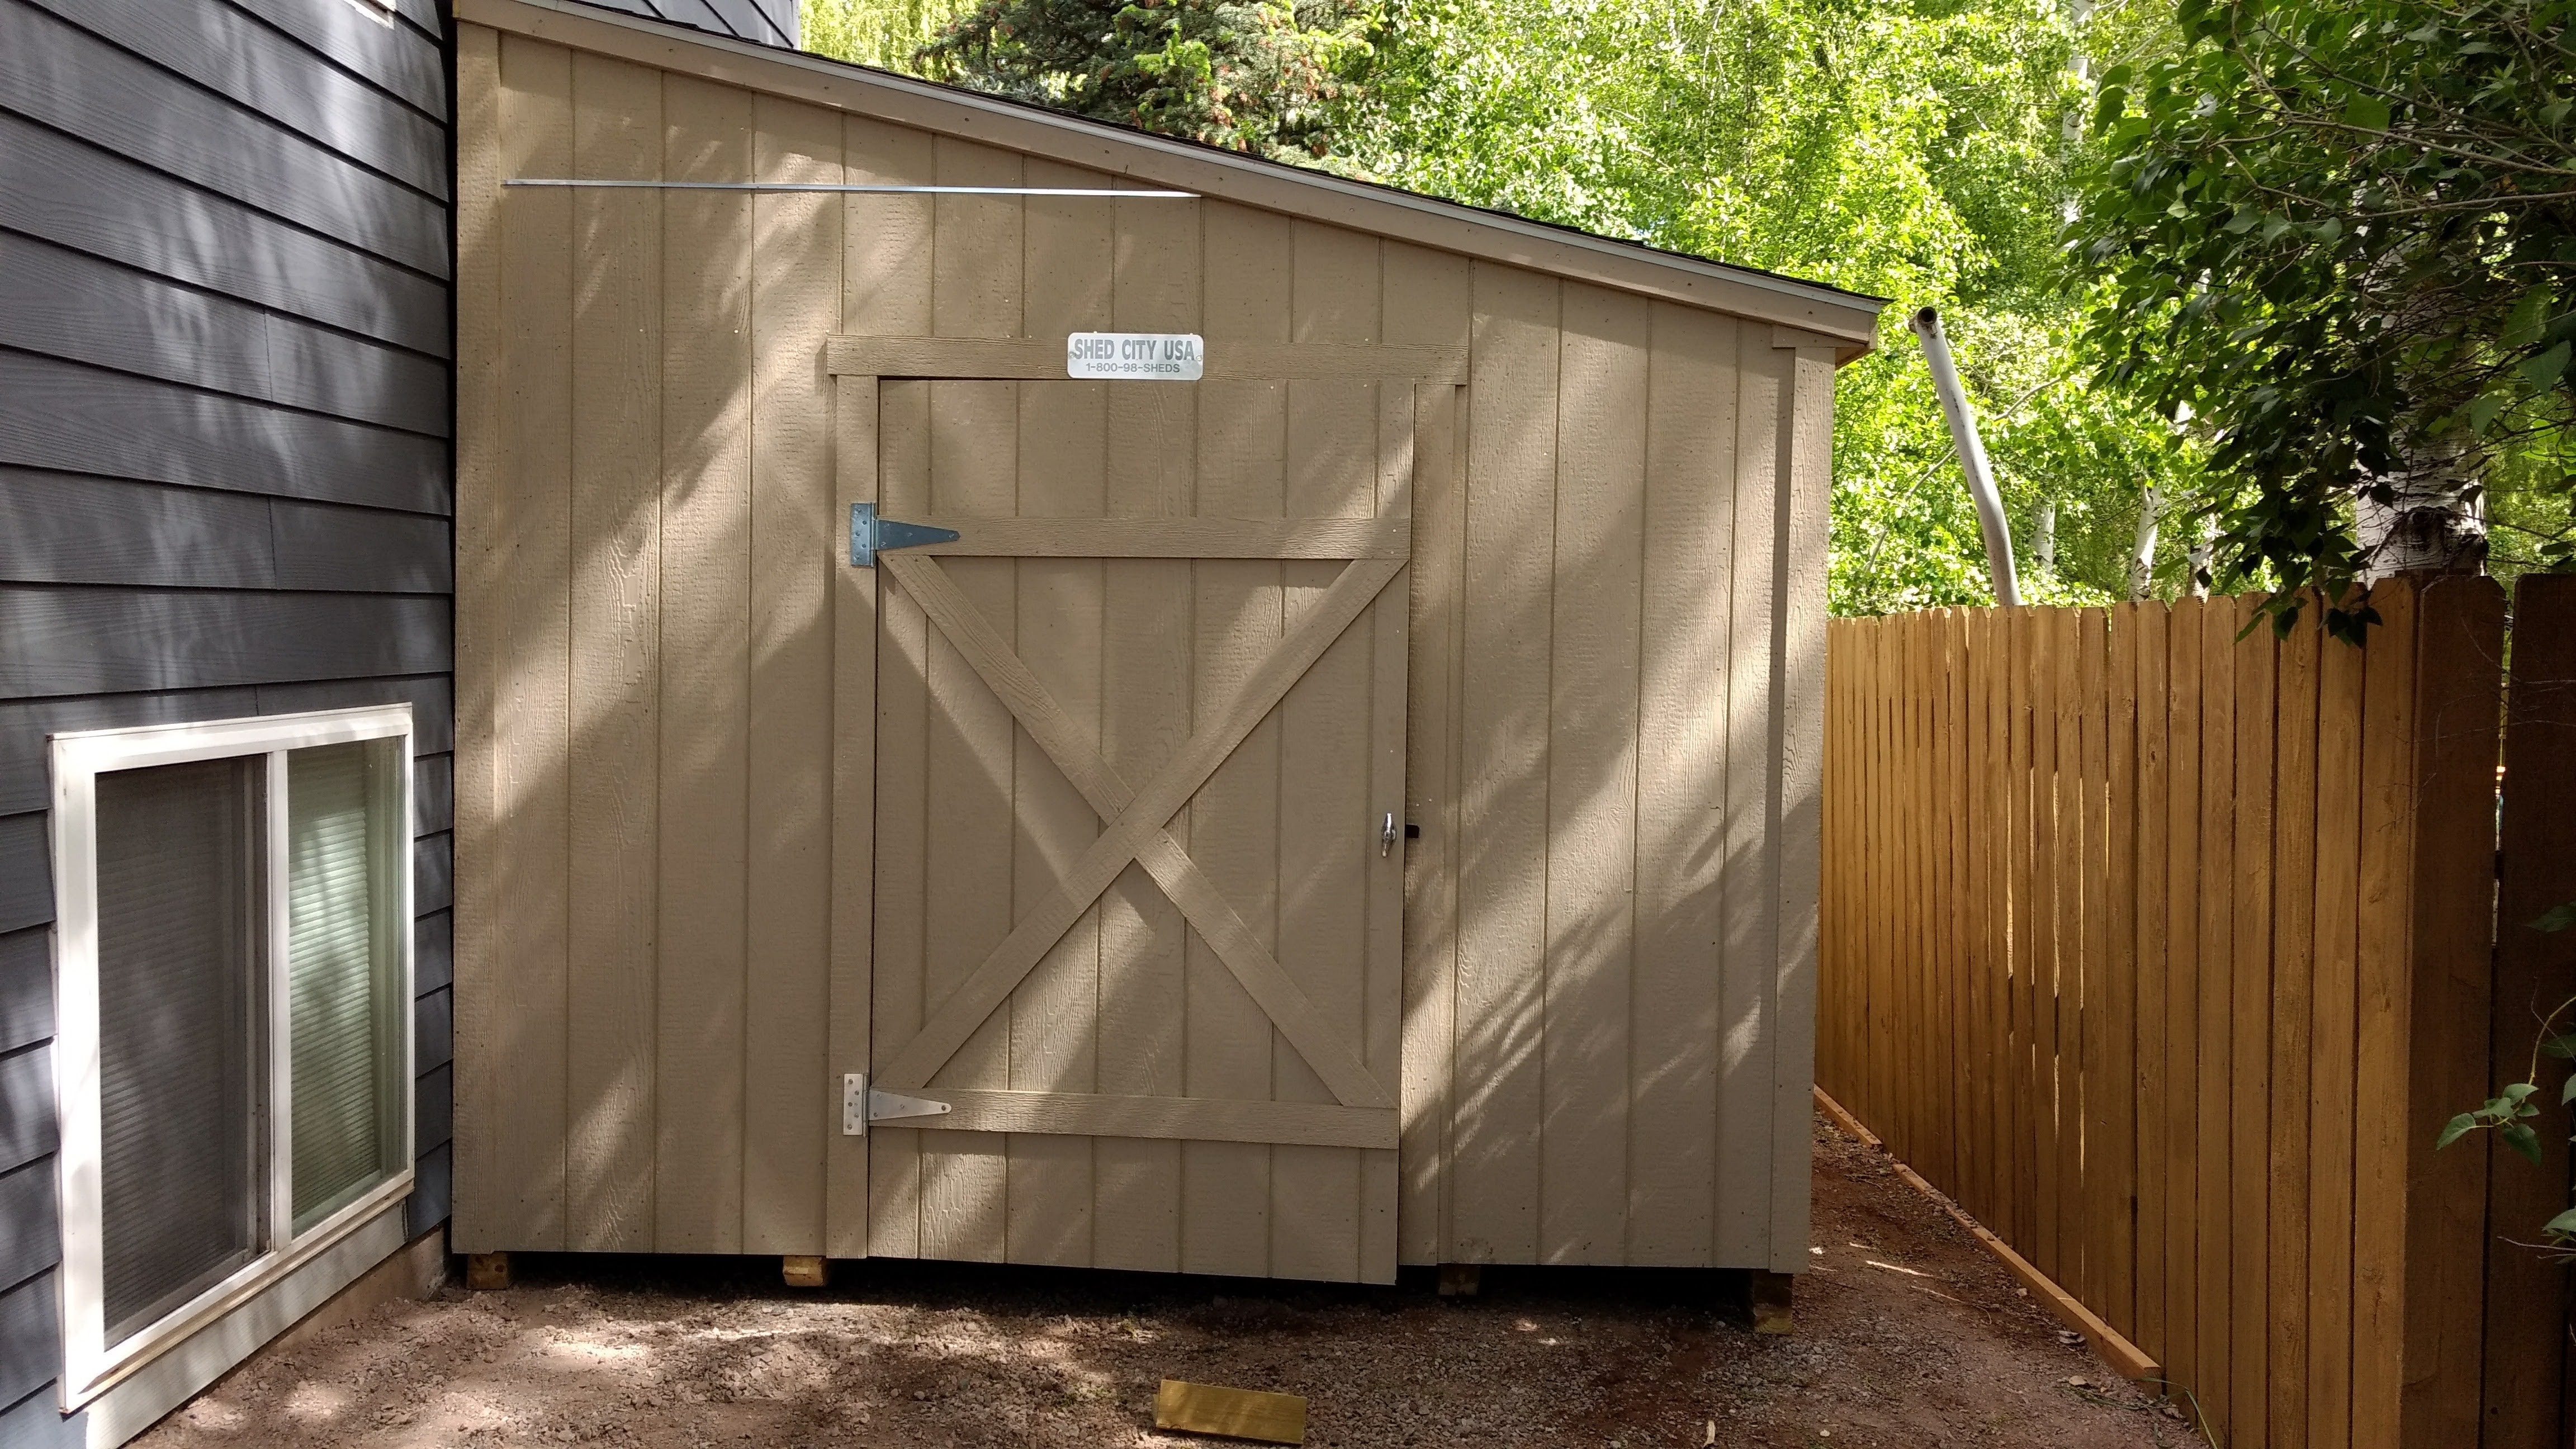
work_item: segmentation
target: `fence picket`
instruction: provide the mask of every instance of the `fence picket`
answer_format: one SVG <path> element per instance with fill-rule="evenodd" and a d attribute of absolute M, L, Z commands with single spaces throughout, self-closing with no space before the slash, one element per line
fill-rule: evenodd
<path fill-rule="evenodd" d="M 1832 625 L 1819 1080 L 1921 1171 L 2159 1364 L 2230 1449 L 2447 1449 L 2479 1439 L 2491 1449 L 2563 1443 L 2562 1367 L 2564 1276 L 2481 1240 L 2554 1199 L 2490 1151 L 2432 1151 L 2439 1119 L 2522 1069 L 2507 1060 L 2534 993 L 2576 989 L 2576 948 L 2502 950 L 2479 886 L 2491 876 L 2495 806 L 2486 791 L 2501 704 L 2502 596 L 2479 579 L 2383 584 L 2366 649 L 2324 639 L 2312 619 L 2279 640 L 2244 598 L 2074 609 L 1952 610 Z M 2562 739 L 2525 734 L 2504 817 L 2565 832 L 2576 806 L 2576 767 L 2555 766 Z M 2517 730 L 2525 694 L 2557 701 L 2545 729 L 2576 738 L 2576 646 L 2516 650 Z M 2554 861 L 2506 895 L 2519 912 L 2576 868 Z M 2576 588 L 2525 608 L 2576 633 Z M 2496 955 L 2522 973 L 2489 999 Z"/>

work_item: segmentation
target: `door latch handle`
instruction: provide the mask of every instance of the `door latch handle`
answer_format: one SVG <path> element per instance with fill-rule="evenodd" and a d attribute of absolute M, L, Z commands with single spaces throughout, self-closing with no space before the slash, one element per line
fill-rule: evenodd
<path fill-rule="evenodd" d="M 1387 858 L 1396 839 L 1396 818 L 1393 812 L 1386 812 L 1383 818 L 1380 839 L 1380 858 Z"/>

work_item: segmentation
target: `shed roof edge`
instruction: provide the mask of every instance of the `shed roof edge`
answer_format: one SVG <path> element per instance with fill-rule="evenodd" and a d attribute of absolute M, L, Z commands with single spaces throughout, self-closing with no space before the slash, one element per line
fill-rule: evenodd
<path fill-rule="evenodd" d="M 1430 247 L 1831 337 L 1840 362 L 1859 356 L 1874 343 L 1881 299 L 1593 234 L 1089 120 L 798 51 L 785 50 L 565 0 L 454 0 L 455 19 L 1093 169 Z"/>

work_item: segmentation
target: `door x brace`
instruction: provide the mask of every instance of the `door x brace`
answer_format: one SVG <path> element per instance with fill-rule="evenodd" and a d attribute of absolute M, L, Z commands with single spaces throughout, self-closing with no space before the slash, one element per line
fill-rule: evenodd
<path fill-rule="evenodd" d="M 1164 827 L 1407 563 L 1402 557 L 1352 560 L 1307 615 L 1257 666 L 1239 691 L 1140 789 L 1136 789 L 1088 744 L 1049 692 L 932 557 L 883 555 L 879 562 L 919 604 L 1106 823 L 1101 835 L 883 1069 L 879 1081 L 898 1090 L 922 1089 L 1133 860 L 1141 864 L 1338 1100 L 1350 1107 L 1391 1108 L 1393 1097 L 1329 1028 L 1310 1000 Z"/>

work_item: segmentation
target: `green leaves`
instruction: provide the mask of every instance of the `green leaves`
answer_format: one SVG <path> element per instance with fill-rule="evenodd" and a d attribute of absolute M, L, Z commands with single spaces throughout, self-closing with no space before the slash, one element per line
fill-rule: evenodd
<path fill-rule="evenodd" d="M 2374 478 L 2433 470 L 2483 485 L 2501 563 L 2576 566 L 2567 517 L 2576 444 L 2576 183 L 2567 0 L 2276 0 L 2207 0 L 2184 12 L 2190 41 L 2126 76 L 2122 118 L 2100 126 L 2065 254 L 2097 283 L 2101 301 L 2086 332 L 2098 377 L 2137 389 L 2164 411 L 2188 401 L 2202 424 L 2216 491 L 2267 505 L 2226 510 L 2220 574 L 2259 585 L 2315 587 L 2339 596 L 2368 563 L 2356 534 L 2356 505 Z"/>
<path fill-rule="evenodd" d="M 2537 1133 L 2522 1120 L 2539 1116 L 2540 1109 L 2529 1101 L 2539 1090 L 2534 1083 L 2525 1082 L 2508 1085 L 2501 1094 L 2473 1111 L 2459 1114 L 2448 1121 L 2437 1137 L 2436 1149 L 2446 1148 L 2469 1133 L 2486 1128 L 2496 1129 L 2503 1144 L 2536 1164 L 2542 1159 Z"/>
<path fill-rule="evenodd" d="M 2546 391 L 2557 383 L 2566 369 L 2572 349 L 2568 341 L 2560 341 L 2544 351 L 2526 358 L 2519 366 L 2519 371 L 2526 386 L 2536 392 Z"/>
<path fill-rule="evenodd" d="M 2530 929 L 2546 933 L 2553 933 L 2576 927 L 2576 902 L 2570 902 L 2553 908 L 2530 923 Z M 2571 1034 L 2570 1041 L 2576 1044 L 2576 1034 Z M 2576 1051 L 2571 1051 L 2570 1055 L 2576 1055 Z"/>

